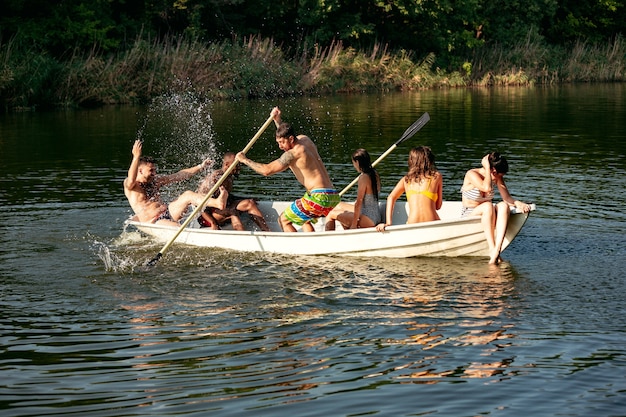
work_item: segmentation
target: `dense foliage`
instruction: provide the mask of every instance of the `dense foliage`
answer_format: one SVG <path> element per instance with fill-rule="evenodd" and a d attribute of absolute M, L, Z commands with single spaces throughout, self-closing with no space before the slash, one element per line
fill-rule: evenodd
<path fill-rule="evenodd" d="M 160 37 L 184 34 L 210 41 L 255 35 L 274 39 L 278 44 L 298 46 L 315 44 L 328 45 L 334 40 L 358 48 L 370 47 L 375 43 L 389 44 L 392 48 L 415 51 L 422 56 L 432 52 L 440 59 L 458 58 L 484 43 L 512 44 L 532 31 L 553 44 L 567 43 L 581 38 L 591 42 L 606 42 L 626 29 L 626 14 L 624 0 L 313 0 L 3 0 L 0 28 L 4 40 L 17 36 L 54 56 L 61 56 L 74 46 L 86 50 L 96 46 L 107 52 L 125 46 L 140 34 Z"/>
<path fill-rule="evenodd" d="M 36 103 L 69 104 L 132 102 L 134 97 L 145 99 L 163 90 L 172 78 L 203 82 L 210 95 L 265 95 L 272 91 L 285 94 L 313 91 L 355 91 L 377 86 L 387 89 L 427 88 L 438 85 L 494 84 L 503 76 L 518 84 L 564 80 L 624 80 L 624 48 L 622 37 L 626 24 L 625 0 L 150 0 L 0 0 L 0 99 L 6 107 L 30 106 Z M 583 50 L 585 57 L 569 58 Z"/>

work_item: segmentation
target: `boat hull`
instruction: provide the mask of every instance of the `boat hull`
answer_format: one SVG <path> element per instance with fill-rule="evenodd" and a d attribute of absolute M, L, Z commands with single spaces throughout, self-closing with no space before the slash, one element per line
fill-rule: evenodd
<path fill-rule="evenodd" d="M 174 243 L 203 247 L 217 248 L 249 252 L 260 252 L 296 255 L 325 255 L 403 258 L 425 256 L 455 257 L 462 256 L 488 257 L 488 248 L 479 216 L 460 218 L 461 202 L 445 202 L 439 213 L 442 220 L 415 224 L 405 224 L 407 215 L 406 203 L 397 203 L 393 221 L 398 225 L 389 226 L 385 232 L 378 232 L 373 228 L 348 230 L 324 231 L 324 218 L 315 225 L 316 233 L 286 233 L 279 231 L 277 219 L 279 215 L 290 202 L 258 202 L 259 207 L 273 230 L 269 232 L 254 230 L 249 231 L 217 230 L 196 227 L 197 222 L 191 222 L 189 227 L 181 232 Z M 179 229 L 174 227 L 128 220 L 127 224 L 131 225 L 146 234 L 164 242 L 170 241 Z M 527 220 L 529 213 L 519 213 L 512 211 L 503 246 L 503 250 L 510 245 Z M 384 202 L 380 202 L 380 209 L 384 214 Z"/>

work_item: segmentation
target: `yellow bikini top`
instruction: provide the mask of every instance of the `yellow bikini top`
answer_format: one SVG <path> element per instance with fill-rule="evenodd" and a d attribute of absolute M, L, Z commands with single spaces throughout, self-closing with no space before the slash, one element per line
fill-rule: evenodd
<path fill-rule="evenodd" d="M 406 192 L 406 196 L 408 200 L 412 195 L 415 195 L 420 194 L 430 199 L 434 202 L 436 202 L 438 198 L 438 194 L 436 193 L 431 192 L 428 190 L 430 186 L 431 180 L 432 179 L 429 179 L 428 184 L 425 190 L 417 191 L 419 190 L 407 189 Z"/>

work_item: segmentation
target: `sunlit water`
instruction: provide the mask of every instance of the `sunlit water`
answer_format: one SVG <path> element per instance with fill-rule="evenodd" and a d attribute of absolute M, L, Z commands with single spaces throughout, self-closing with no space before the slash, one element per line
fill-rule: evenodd
<path fill-rule="evenodd" d="M 296 416 L 417 415 L 460 416 L 626 416 L 625 215 L 622 206 L 626 169 L 624 85 L 561 88 L 426 92 L 401 95 L 291 99 L 281 103 L 285 117 L 314 138 L 338 188 L 355 178 L 348 156 L 356 147 L 365 146 L 375 157 L 383 153 L 422 112 L 429 111 L 432 121 L 380 164 L 384 196 L 404 172 L 409 146 L 424 144 L 432 146 L 444 177 L 444 199 L 457 199 L 464 170 L 478 165 L 483 154 L 498 147 L 512 162 L 507 182 L 515 197 L 537 203 L 538 208 L 497 267 L 488 266 L 485 259 L 354 259 L 261 255 L 173 246 L 154 269 L 144 266 L 162 247 L 123 225 L 130 212 L 121 190 L 134 138 L 141 136 L 146 152 L 158 156 L 161 171 L 168 172 L 244 146 L 266 119 L 274 102 L 199 103 L 192 95 L 165 97 L 148 108 L 105 109 L 81 112 L 4 115 L 0 120 L 0 408 L 2 416 L 292 415 Z M 287 200 L 303 192 L 289 172 L 265 179 L 244 168 L 237 184 L 238 193 Z M 270 128 L 249 154 L 254 159 L 267 162 L 279 155 Z M 199 177 L 182 186 L 194 188 Z"/>

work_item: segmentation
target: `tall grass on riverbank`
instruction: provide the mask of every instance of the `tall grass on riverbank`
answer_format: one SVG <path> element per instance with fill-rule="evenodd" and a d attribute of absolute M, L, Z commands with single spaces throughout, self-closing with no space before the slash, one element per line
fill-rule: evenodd
<path fill-rule="evenodd" d="M 75 57 L 70 61 L 76 64 L 69 67 L 58 94 L 64 103 L 128 103 L 145 102 L 155 97 L 183 86 L 193 86 L 197 94 L 211 98 L 256 97 L 270 95 L 294 94 L 292 87 L 296 78 L 295 72 L 282 70 L 285 59 L 281 50 L 268 39 L 264 40 L 253 38 L 243 42 L 223 42 L 219 44 L 205 44 L 196 39 L 179 38 L 160 42 L 138 39 L 130 49 L 116 57 L 105 58 L 94 52 L 85 59 Z"/>
<path fill-rule="evenodd" d="M 530 35 L 511 48 L 497 45 L 480 49 L 456 71 L 446 71 L 435 67 L 436 58 L 432 53 L 420 58 L 409 51 L 391 51 L 380 43 L 368 51 L 359 51 L 336 42 L 326 47 L 298 45 L 294 49 L 276 45 L 272 40 L 255 37 L 210 43 L 184 37 L 156 41 L 138 37 L 130 48 L 113 55 L 105 55 L 95 48 L 86 54 L 74 53 L 66 60 L 55 59 L 15 40 L 0 44 L 0 101 L 7 110 L 48 106 L 89 106 L 107 104 L 145 103 L 158 96 L 183 88 L 192 88 L 196 94 L 207 99 L 272 97 L 299 94 L 322 94 L 348 92 L 397 91 L 446 87 L 547 84 L 569 82 L 610 82 L 625 81 L 626 47 L 622 37 L 616 37 L 609 45 L 593 45 L 580 41 L 568 49 L 549 45 Z"/>
<path fill-rule="evenodd" d="M 606 45 L 595 45 L 582 41 L 577 42 L 568 49 L 547 45 L 540 40 L 534 38 L 530 35 L 512 47 L 497 46 L 479 50 L 475 55 L 472 63 L 469 84 L 482 86 L 493 85 L 526 85 L 583 82 L 626 82 L 626 44 L 622 36 L 617 36 L 613 41 Z"/>
<path fill-rule="evenodd" d="M 389 52 L 387 48 L 377 43 L 369 52 L 356 51 L 352 48 L 344 48 L 341 43 L 334 43 L 326 48 L 315 47 L 314 52 L 310 58 L 300 60 L 299 68 L 303 75 L 302 82 L 299 86 L 304 92 L 329 93 L 341 92 L 348 93 L 375 91 L 399 91 L 432 88 L 442 86 L 464 86 L 465 82 L 459 73 L 445 74 L 433 70 L 435 58 L 434 54 L 430 54 L 416 63 L 411 54 L 405 51 L 394 53 Z"/>

